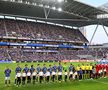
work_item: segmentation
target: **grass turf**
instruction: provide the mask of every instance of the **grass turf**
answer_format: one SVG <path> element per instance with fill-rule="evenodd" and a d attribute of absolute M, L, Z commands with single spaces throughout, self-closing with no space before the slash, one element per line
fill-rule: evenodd
<path fill-rule="evenodd" d="M 69 81 L 65 83 L 66 82 L 58 83 L 54 82 L 56 83 L 43 83 L 41 84 L 37 83 L 34 85 L 31 84 L 31 85 L 22 86 L 18 87 L 14 86 L 14 85 L 15 69 L 17 64 L 15 63 L 16 64 L 11 63 L 13 64 L 0 64 L 0 90 L 25 90 L 23 89 L 28 90 L 107 90 L 108 86 L 108 78 L 95 80 L 91 80 L 75 81 L 69 82 L 71 81 Z M 4 71 L 6 67 L 7 66 L 12 70 L 11 77 L 11 86 L 9 87 L 5 87 L 4 84 Z M 37 63 L 20 63 L 20 66 L 23 68 L 25 64 L 28 64 L 28 67 L 31 67 L 29 66 L 33 64 L 36 68 Z M 53 66 L 54 63 L 46 63 L 47 67 L 49 64 L 52 64 Z M 79 64 L 80 63 L 73 63 L 75 66 Z M 40 63 L 41 67 L 43 64 L 44 63 Z M 70 64 L 68 63 L 67 63 L 68 65 Z M 57 62 L 56 65 L 58 64 Z"/>

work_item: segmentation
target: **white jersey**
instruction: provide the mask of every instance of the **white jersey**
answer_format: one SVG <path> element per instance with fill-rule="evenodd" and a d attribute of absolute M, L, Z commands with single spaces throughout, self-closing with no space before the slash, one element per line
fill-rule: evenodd
<path fill-rule="evenodd" d="M 71 71 L 68 73 L 71 75 L 74 73 Z"/>
<path fill-rule="evenodd" d="M 31 73 L 29 72 L 28 71 L 27 76 L 31 76 Z"/>
<path fill-rule="evenodd" d="M 39 72 L 39 76 L 43 76 L 43 72 L 41 72 L 43 71 Z"/>
<path fill-rule="evenodd" d="M 36 72 L 34 72 L 33 71 L 32 76 L 36 76 Z"/>
<path fill-rule="evenodd" d="M 106 69 L 104 69 L 104 72 L 106 72 Z"/>
<path fill-rule="evenodd" d="M 77 72 L 75 72 L 74 75 L 77 75 Z"/>
<path fill-rule="evenodd" d="M 58 72 L 58 75 L 62 75 L 62 72 Z"/>
<path fill-rule="evenodd" d="M 17 77 L 21 77 L 21 73 L 17 73 Z"/>
<path fill-rule="evenodd" d="M 26 77 L 26 73 L 22 73 L 22 77 Z"/>
<path fill-rule="evenodd" d="M 99 69 L 99 74 L 102 73 L 102 68 L 100 71 Z"/>
<path fill-rule="evenodd" d="M 53 70 L 52 75 L 56 75 L 56 71 L 55 73 Z"/>
<path fill-rule="evenodd" d="M 68 75 L 67 71 L 66 73 L 65 71 L 64 75 Z"/>
<path fill-rule="evenodd" d="M 75 79 L 75 77 L 77 74 L 77 73 L 76 71 L 73 75 L 73 79 Z"/>
<path fill-rule="evenodd" d="M 50 72 L 46 72 L 46 76 L 50 76 Z"/>

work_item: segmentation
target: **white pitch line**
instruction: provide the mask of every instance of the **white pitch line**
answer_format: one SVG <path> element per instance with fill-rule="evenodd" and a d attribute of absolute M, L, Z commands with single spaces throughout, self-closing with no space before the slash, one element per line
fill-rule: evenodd
<path fill-rule="evenodd" d="M 95 80 L 92 80 L 99 83 L 106 84 L 108 85 L 108 83 Z"/>

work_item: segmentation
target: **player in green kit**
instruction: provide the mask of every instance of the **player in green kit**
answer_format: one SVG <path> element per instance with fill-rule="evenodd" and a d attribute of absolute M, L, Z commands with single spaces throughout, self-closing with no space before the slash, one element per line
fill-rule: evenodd
<path fill-rule="evenodd" d="M 68 71 L 68 66 L 66 62 L 65 62 L 63 66 L 63 69 L 64 71 Z"/>
<path fill-rule="evenodd" d="M 69 69 L 68 71 L 69 67 L 66 62 L 65 62 L 63 66 L 63 71 L 64 69 L 63 73 L 67 73 L 66 72 L 68 73 Z M 66 78 L 63 80 L 66 81 Z"/>

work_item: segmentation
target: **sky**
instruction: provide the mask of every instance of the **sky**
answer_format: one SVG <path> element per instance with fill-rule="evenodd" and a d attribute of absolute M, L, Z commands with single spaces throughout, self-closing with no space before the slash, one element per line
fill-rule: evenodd
<path fill-rule="evenodd" d="M 83 2 L 90 5 L 97 7 L 102 5 L 106 3 L 108 3 L 108 0 L 76 0 L 82 2 Z"/>
<path fill-rule="evenodd" d="M 93 39 L 92 44 L 99 44 L 108 43 L 108 39 L 107 35 L 106 35 L 104 30 L 102 26 L 99 26 L 97 31 Z M 93 6 L 97 7 L 102 5 L 106 3 L 108 3 L 108 0 L 76 0 L 82 2 L 83 2 L 92 6 Z M 93 34 L 95 30 L 96 26 L 97 25 L 93 25 L 89 26 L 85 27 L 85 28 L 87 32 L 87 33 L 86 36 L 87 34 L 87 39 L 90 41 Z M 105 27 L 105 28 L 107 31 L 108 33 L 108 27 Z"/>

